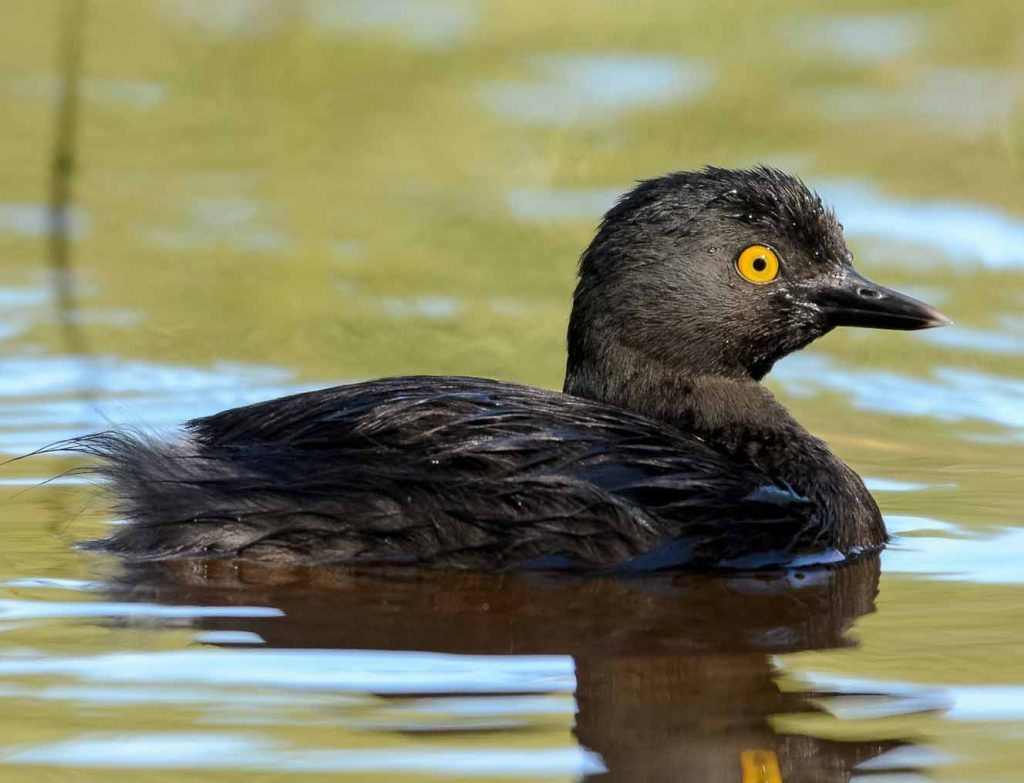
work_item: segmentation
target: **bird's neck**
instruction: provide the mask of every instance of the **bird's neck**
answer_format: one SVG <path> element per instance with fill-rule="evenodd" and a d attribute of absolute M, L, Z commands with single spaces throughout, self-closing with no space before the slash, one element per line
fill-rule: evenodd
<path fill-rule="evenodd" d="M 599 359 L 570 362 L 567 368 L 563 391 L 568 394 L 615 405 L 652 419 L 662 421 L 694 434 L 723 450 L 732 452 L 731 441 L 768 437 L 773 433 L 806 432 L 766 388 L 749 376 L 710 374 L 664 366 L 621 345 Z"/>

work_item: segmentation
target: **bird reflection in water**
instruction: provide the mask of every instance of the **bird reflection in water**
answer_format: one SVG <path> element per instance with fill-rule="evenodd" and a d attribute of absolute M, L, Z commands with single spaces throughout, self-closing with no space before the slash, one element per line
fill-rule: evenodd
<path fill-rule="evenodd" d="M 773 655 L 853 645 L 845 634 L 858 618 L 873 611 L 880 573 L 877 556 L 835 568 L 734 576 L 666 575 L 629 579 L 585 578 L 538 574 L 488 574 L 413 570 L 283 569 L 236 562 L 174 563 L 127 567 L 117 584 L 118 599 L 207 606 L 264 605 L 283 610 L 281 617 L 208 617 L 197 621 L 204 630 L 258 633 L 268 647 L 433 652 L 472 655 L 571 655 L 575 661 L 577 718 L 575 732 L 577 743 L 599 755 L 608 771 L 594 779 L 614 781 L 742 781 L 746 783 L 828 783 L 851 780 L 857 765 L 907 743 L 904 739 L 836 740 L 777 731 L 772 716 L 823 711 L 814 701 L 828 694 L 781 690 L 772 663 Z M 912 772 L 876 764 L 871 772 Z"/>

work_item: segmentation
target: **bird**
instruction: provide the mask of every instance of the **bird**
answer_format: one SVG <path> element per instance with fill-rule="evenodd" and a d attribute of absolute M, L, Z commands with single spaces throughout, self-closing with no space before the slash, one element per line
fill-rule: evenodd
<path fill-rule="evenodd" d="M 882 549 L 888 538 L 879 508 L 860 477 L 821 440 L 805 430 L 761 382 L 777 361 L 840 326 L 912 330 L 948 325 L 953 321 L 931 306 L 868 280 L 856 271 L 836 213 L 799 178 L 765 165 L 745 169 L 708 167 L 641 180 L 607 211 L 579 262 L 568 327 L 565 381 L 561 391 L 481 378 L 452 376 L 396 376 L 286 396 L 188 421 L 175 438 L 117 429 L 76 438 L 62 448 L 90 456 L 125 521 L 104 537 L 80 545 L 135 561 L 238 559 L 285 566 L 405 566 L 490 571 L 544 570 L 616 575 L 668 570 L 714 571 L 774 569 L 855 559 Z"/>

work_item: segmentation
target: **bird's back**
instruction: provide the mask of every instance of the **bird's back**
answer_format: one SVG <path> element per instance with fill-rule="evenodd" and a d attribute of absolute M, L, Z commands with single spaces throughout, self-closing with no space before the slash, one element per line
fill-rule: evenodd
<path fill-rule="evenodd" d="M 750 465 L 737 463 L 685 432 L 614 407 L 547 390 L 481 379 L 427 376 L 394 378 L 336 387 L 263 402 L 189 422 L 184 438 L 169 443 L 138 435 L 108 433 L 81 441 L 80 447 L 104 458 L 102 470 L 113 482 L 130 522 L 97 546 L 138 558 L 242 556 L 289 563 L 382 562 L 472 568 L 544 568 L 646 570 L 676 566 L 705 567 L 753 564 L 741 556 L 754 551 L 766 565 L 798 554 L 816 515 L 811 503 Z"/>

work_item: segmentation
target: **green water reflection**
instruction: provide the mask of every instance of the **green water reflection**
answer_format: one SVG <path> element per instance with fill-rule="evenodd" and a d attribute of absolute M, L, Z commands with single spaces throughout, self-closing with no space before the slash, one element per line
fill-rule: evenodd
<path fill-rule="evenodd" d="M 75 309 L 54 308 L 47 209 L 56 106 L 62 87 L 57 49 L 61 3 L 3 0 L 0 26 L 0 450 L 12 455 L 113 419 L 159 426 L 226 405 L 303 386 L 403 373 L 469 373 L 559 387 L 574 263 L 603 208 L 635 179 L 679 168 L 771 162 L 800 174 L 836 202 L 861 268 L 872 277 L 932 300 L 957 321 L 957 329 L 931 335 L 837 333 L 779 367 L 770 382 L 798 416 L 875 484 L 882 507 L 906 536 L 884 565 L 876 609 L 850 617 L 855 645 L 781 654 L 771 669 L 784 686 L 803 693 L 822 682 L 935 687 L 945 696 L 925 708 L 844 714 L 850 696 L 822 697 L 836 715 L 779 700 L 769 705 L 775 730 L 803 737 L 914 742 L 909 769 L 933 779 L 1010 781 L 1019 778 L 1024 709 L 1011 706 L 1024 687 L 1020 507 L 1024 438 L 1024 216 L 1022 204 L 1024 5 L 1012 0 L 693 2 L 670 0 L 514 0 L 90 0 L 81 34 L 83 59 L 69 234 Z M 127 708 L 75 691 L 89 676 L 42 668 L 28 679 L 0 674 L 2 759 L 60 742 L 163 733 L 211 759 L 180 779 L 228 781 L 250 775 L 214 762 L 252 751 L 234 743 L 241 734 L 298 748 L 359 749 L 365 740 L 355 717 L 376 710 L 375 695 L 298 699 L 254 727 L 193 700 L 168 711 L 159 698 Z M 2 598 L 51 605 L 99 600 L 80 583 L 108 579 L 113 565 L 68 550 L 102 523 L 87 487 L 55 486 L 21 494 L 25 485 L 71 466 L 48 457 L 3 468 L 6 532 L 0 579 L 78 580 L 69 587 L 4 586 Z M 0 608 L 0 660 L 181 650 L 195 641 L 190 621 L 53 617 Z M 432 748 L 576 749 L 572 702 L 559 703 L 523 719 L 531 730 L 436 736 Z M 66 763 L 81 780 L 169 779 L 139 756 L 112 771 L 72 753 Z M 31 780 L 64 764 L 56 753 L 4 771 L 5 780 Z M 422 751 L 422 734 L 374 732 L 374 747 Z M 711 722 L 704 728 L 722 741 L 730 726 Z M 554 764 L 548 778 L 576 775 Z"/>

